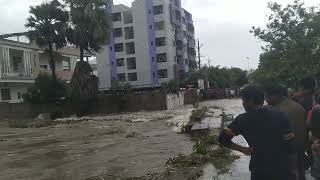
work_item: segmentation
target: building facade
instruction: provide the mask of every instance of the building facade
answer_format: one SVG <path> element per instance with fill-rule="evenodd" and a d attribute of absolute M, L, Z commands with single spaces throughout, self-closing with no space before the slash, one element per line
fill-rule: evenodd
<path fill-rule="evenodd" d="M 34 80 L 40 72 L 44 72 L 51 73 L 49 62 L 49 56 L 47 55 L 33 43 L 28 43 L 16 41 L 5 39 L 0 39 L 0 102 L 15 103 L 23 102 L 22 95 L 27 92 L 28 88 L 34 84 Z M 74 48 L 66 48 L 60 49 L 59 52 L 61 56 L 56 58 L 56 73 L 58 78 L 67 81 L 71 79 L 73 71 L 79 55 L 79 50 Z"/>
<path fill-rule="evenodd" d="M 121 4 L 117 5 L 113 5 L 111 1 L 108 6 L 108 10 L 112 15 L 113 29 L 110 39 L 110 43 L 106 46 L 102 52 L 97 55 L 98 73 L 101 90 L 106 90 L 111 88 L 112 81 L 127 81 L 135 87 L 156 87 L 171 80 L 175 80 L 182 83 L 186 80 L 189 69 L 189 61 L 195 61 L 196 56 L 195 50 L 194 26 L 191 14 L 181 7 L 181 0 L 135 0 L 130 8 Z"/>

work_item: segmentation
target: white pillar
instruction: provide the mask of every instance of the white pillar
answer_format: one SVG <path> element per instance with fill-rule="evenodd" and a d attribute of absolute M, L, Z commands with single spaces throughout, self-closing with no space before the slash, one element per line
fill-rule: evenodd
<path fill-rule="evenodd" d="M 24 51 L 24 58 L 23 56 L 24 60 L 24 65 L 25 75 L 30 76 L 31 74 L 31 51 L 25 50 Z"/>
<path fill-rule="evenodd" d="M 10 71 L 10 65 L 11 67 L 10 60 L 9 49 L 8 47 L 4 47 L 3 50 L 3 67 L 4 71 L 2 72 L 7 73 L 11 72 Z"/>

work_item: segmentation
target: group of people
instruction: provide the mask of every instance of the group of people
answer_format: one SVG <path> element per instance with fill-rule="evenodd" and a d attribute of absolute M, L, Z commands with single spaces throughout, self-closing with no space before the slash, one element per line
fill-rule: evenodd
<path fill-rule="evenodd" d="M 305 78 L 301 80 L 301 91 L 297 93 L 292 97 L 288 97 L 288 92 L 286 88 L 276 83 L 266 85 L 262 88 L 256 85 L 250 85 L 244 88 L 241 93 L 243 104 L 246 112 L 240 115 L 229 125 L 222 130 L 219 136 L 219 142 L 223 145 L 240 152 L 251 157 L 250 165 L 251 177 L 252 180 L 306 180 L 305 172 L 311 167 L 311 174 L 316 180 L 320 180 L 320 91 L 316 92 L 316 81 L 312 78 Z M 245 147 L 235 143 L 232 141 L 233 137 L 238 135 L 242 135 L 248 143 L 249 147 Z M 264 105 L 266 101 L 268 105 Z"/>

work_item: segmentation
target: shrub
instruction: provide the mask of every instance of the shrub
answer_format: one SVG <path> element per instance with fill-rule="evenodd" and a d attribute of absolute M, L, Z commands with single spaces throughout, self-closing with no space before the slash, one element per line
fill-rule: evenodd
<path fill-rule="evenodd" d="M 49 74 L 45 73 L 40 73 L 36 79 L 35 78 L 35 83 L 32 87 L 28 89 L 28 92 L 23 95 L 24 102 L 28 102 L 34 104 L 39 104 L 54 103 L 61 100 L 66 97 L 66 88 L 64 82 L 60 80 L 54 80 Z"/>

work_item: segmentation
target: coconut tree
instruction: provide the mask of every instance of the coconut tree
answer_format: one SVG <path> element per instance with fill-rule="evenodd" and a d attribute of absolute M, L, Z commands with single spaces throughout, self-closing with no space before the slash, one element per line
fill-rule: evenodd
<path fill-rule="evenodd" d="M 36 42 L 37 45 L 44 50 L 45 53 L 49 55 L 50 58 L 49 63 L 52 73 L 53 79 L 56 80 L 55 65 L 55 59 L 56 53 L 58 49 L 64 47 L 67 43 L 66 34 L 68 27 L 69 14 L 65 9 L 64 5 L 57 0 L 54 0 L 49 2 L 45 2 L 39 5 L 30 7 L 30 16 L 27 20 L 25 26 L 31 30 L 27 34 L 30 40 Z"/>
<path fill-rule="evenodd" d="M 76 65 L 73 76 L 71 82 L 73 96 L 77 98 L 81 103 L 85 103 L 97 97 L 98 91 L 98 81 L 97 77 L 92 74 L 92 70 L 88 62 L 84 61 L 84 52 L 94 53 L 99 51 L 108 43 L 110 35 L 111 28 L 109 15 L 107 11 L 107 0 L 65 0 L 68 5 L 70 9 L 70 14 L 71 26 L 68 37 L 69 41 L 80 49 L 80 61 Z"/>

